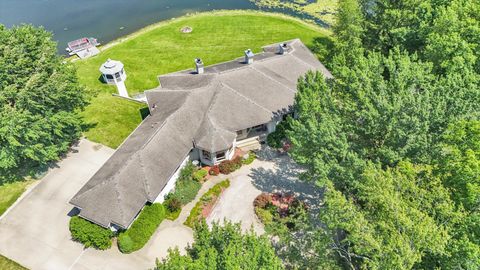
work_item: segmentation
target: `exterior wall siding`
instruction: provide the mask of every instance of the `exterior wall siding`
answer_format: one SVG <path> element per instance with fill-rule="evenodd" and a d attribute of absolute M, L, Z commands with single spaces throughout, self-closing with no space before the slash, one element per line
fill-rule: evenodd
<path fill-rule="evenodd" d="M 187 156 L 183 161 L 174 174 L 168 181 L 166 185 L 158 196 L 155 200 L 154 203 L 163 203 L 165 199 L 165 196 L 169 193 L 175 188 L 175 184 L 179 176 L 180 172 L 180 170 L 184 168 L 190 159 L 190 155 L 187 155 Z"/>

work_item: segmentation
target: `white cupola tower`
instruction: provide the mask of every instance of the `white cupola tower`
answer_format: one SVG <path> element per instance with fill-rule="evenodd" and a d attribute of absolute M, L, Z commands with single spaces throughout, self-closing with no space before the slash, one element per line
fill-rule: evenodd
<path fill-rule="evenodd" d="M 103 79 L 105 83 L 109 84 L 116 85 L 118 90 L 119 95 L 123 97 L 128 97 L 128 93 L 124 81 L 126 80 L 127 76 L 124 70 L 124 64 L 119 61 L 108 59 L 99 69 L 102 74 Z"/>

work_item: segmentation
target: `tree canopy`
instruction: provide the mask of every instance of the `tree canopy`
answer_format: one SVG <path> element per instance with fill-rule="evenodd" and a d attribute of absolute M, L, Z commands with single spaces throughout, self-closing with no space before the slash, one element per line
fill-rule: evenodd
<path fill-rule="evenodd" d="M 263 236 L 259 237 L 252 230 L 243 234 L 240 225 L 227 222 L 222 226 L 218 224 L 214 223 L 210 229 L 204 220 L 199 225 L 195 227 L 194 238 L 194 243 L 186 251 L 186 255 L 181 255 L 178 249 L 170 250 L 168 258 L 157 262 L 156 270 L 191 269 L 263 269 L 283 269 L 283 265 L 277 256 L 268 239 Z"/>
<path fill-rule="evenodd" d="M 71 143 L 81 135 L 81 120 L 77 113 L 86 105 L 85 91 L 78 83 L 75 70 L 71 64 L 63 62 L 62 57 L 57 55 L 56 43 L 52 41 L 52 34 L 43 29 L 27 25 L 15 27 L 8 29 L 0 25 L 0 177 L 5 178 L 15 177 L 18 173 L 27 173 L 31 168 L 59 158 L 68 148 Z"/>
<path fill-rule="evenodd" d="M 302 176 L 305 181 L 315 182 L 325 195 L 319 214 L 302 227 L 304 235 L 310 235 L 311 241 L 297 241 L 303 250 L 315 251 L 317 257 L 292 247 L 293 238 L 279 233 L 278 243 L 297 257 L 288 259 L 290 264 L 312 269 L 320 259 L 328 264 L 323 268 L 364 269 L 480 269 L 480 206 L 479 133 L 480 91 L 478 63 L 478 38 L 480 1 L 471 0 L 436 1 L 340 0 L 336 23 L 334 27 L 335 45 L 329 66 L 335 78 L 327 81 L 320 73 L 310 73 L 299 79 L 295 107 L 298 117 L 290 120 L 287 136 L 292 145 L 290 152 L 291 157 L 307 169 Z"/>

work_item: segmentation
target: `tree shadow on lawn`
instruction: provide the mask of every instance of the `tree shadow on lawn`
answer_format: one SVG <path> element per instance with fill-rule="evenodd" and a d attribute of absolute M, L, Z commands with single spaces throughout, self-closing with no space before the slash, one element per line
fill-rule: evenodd
<path fill-rule="evenodd" d="M 256 168 L 252 168 L 248 176 L 253 179 L 252 180 L 253 185 L 262 192 L 274 192 L 289 193 L 306 203 L 311 211 L 311 215 L 317 215 L 322 204 L 323 198 L 323 189 L 317 186 L 313 183 L 307 182 L 300 179 L 300 175 L 304 170 L 298 165 L 286 154 L 277 153 L 267 147 L 263 149 L 257 154 L 257 158 L 261 161 L 269 161 L 274 163 L 273 168 L 266 168 L 262 167 Z"/>

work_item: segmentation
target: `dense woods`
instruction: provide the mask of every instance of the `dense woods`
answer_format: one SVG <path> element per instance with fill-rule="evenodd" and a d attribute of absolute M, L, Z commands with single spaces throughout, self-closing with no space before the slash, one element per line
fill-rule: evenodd
<path fill-rule="evenodd" d="M 63 62 L 62 57 L 57 55 L 56 44 L 52 40 L 52 35 L 43 29 L 27 25 L 15 27 L 8 29 L 0 24 L 0 182 L 19 178 L 35 170 L 35 168 L 50 161 L 57 160 L 62 153 L 66 152 L 71 143 L 81 135 L 81 120 L 77 113 L 86 105 L 84 89 L 78 84 L 75 70 L 71 64 Z"/>
<path fill-rule="evenodd" d="M 316 183 L 326 193 L 319 216 L 313 217 L 309 224 L 304 224 L 304 234 L 309 236 L 309 240 L 282 234 L 280 247 L 292 251 L 287 263 L 294 268 L 355 269 L 480 269 L 480 102 L 479 74 L 480 2 L 471 0 L 436 1 L 340 0 L 334 32 L 336 45 L 327 63 L 336 78 L 327 82 L 320 73 L 310 74 L 300 79 L 295 105 L 299 118 L 290 120 L 291 127 L 287 134 L 292 144 L 291 157 L 308 169 L 302 178 Z"/>

